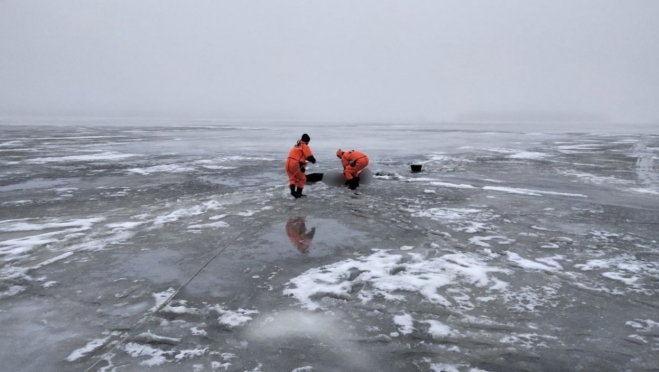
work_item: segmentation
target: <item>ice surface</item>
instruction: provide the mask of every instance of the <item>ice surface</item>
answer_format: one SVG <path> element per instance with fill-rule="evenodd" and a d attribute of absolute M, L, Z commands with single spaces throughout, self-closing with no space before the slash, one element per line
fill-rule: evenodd
<path fill-rule="evenodd" d="M 0 332 L 12 337 L 0 347 L 3 369 L 14 371 L 86 371 L 118 372 L 123 370 L 202 371 L 501 371 L 590 371 L 651 370 L 659 364 L 658 331 L 659 262 L 657 153 L 659 137 L 649 133 L 616 135 L 598 133 L 546 134 L 471 126 L 446 130 L 443 126 L 301 125 L 312 137 L 318 173 L 340 168 L 333 153 L 339 146 L 353 146 L 368 152 L 375 180 L 360 187 L 360 196 L 322 183 L 306 186 L 307 199 L 292 200 L 282 164 L 296 138 L 284 124 L 202 124 L 183 127 L 40 127 L 4 126 L 0 149 Z M 408 165 L 422 162 L 424 172 L 412 174 Z M 346 145 L 346 131 L 356 143 Z"/>
<path fill-rule="evenodd" d="M 275 313 L 263 314 L 257 319 L 248 325 L 248 334 L 250 338 L 255 340 L 264 339 L 281 340 L 298 338 L 333 339 L 337 339 L 348 338 L 348 334 L 343 326 L 333 317 L 322 314 L 290 310 L 287 310 Z"/>

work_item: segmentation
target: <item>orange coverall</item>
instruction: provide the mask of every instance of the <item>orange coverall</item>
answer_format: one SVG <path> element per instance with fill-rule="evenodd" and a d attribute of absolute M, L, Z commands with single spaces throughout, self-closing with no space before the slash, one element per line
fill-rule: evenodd
<path fill-rule="evenodd" d="M 344 174 L 347 181 L 348 181 L 358 176 L 360 171 L 364 169 L 369 163 L 368 157 L 364 153 L 354 150 L 342 153 L 341 160 L 342 164 L 344 168 Z"/>
<path fill-rule="evenodd" d="M 306 142 L 299 141 L 290 151 L 285 164 L 285 168 L 289 179 L 289 185 L 295 185 L 299 188 L 303 188 L 306 183 L 306 177 L 304 173 L 301 169 L 302 166 L 306 166 L 308 157 L 313 156 L 313 154 Z"/>

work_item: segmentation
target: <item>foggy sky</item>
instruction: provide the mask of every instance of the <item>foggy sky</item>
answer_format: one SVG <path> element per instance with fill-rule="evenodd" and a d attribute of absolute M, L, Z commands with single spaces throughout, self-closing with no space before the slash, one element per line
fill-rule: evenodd
<path fill-rule="evenodd" d="M 659 122 L 659 0 L 568 0 L 392 1 L 370 0 L 283 1 L 51 0 L 0 0 L 0 115 L 61 115 L 213 118 L 218 119 L 266 120 L 372 121 L 391 122 L 473 120 L 593 120 Z"/>

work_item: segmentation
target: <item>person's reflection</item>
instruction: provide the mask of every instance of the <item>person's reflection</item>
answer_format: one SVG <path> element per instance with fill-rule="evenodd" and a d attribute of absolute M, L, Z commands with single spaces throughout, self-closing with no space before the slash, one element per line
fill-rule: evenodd
<path fill-rule="evenodd" d="M 305 253 L 309 250 L 309 246 L 311 241 L 314 237 L 316 228 L 314 226 L 308 233 L 305 223 L 305 217 L 298 217 L 289 220 L 286 224 L 285 228 L 288 236 L 291 242 L 300 252 Z"/>

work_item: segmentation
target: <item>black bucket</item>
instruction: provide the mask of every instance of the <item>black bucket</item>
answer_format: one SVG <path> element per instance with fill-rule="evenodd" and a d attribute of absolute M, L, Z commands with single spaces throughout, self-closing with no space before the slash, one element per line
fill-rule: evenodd
<path fill-rule="evenodd" d="M 414 173 L 421 172 L 422 166 L 423 165 L 411 165 L 411 169 L 412 173 Z"/>

